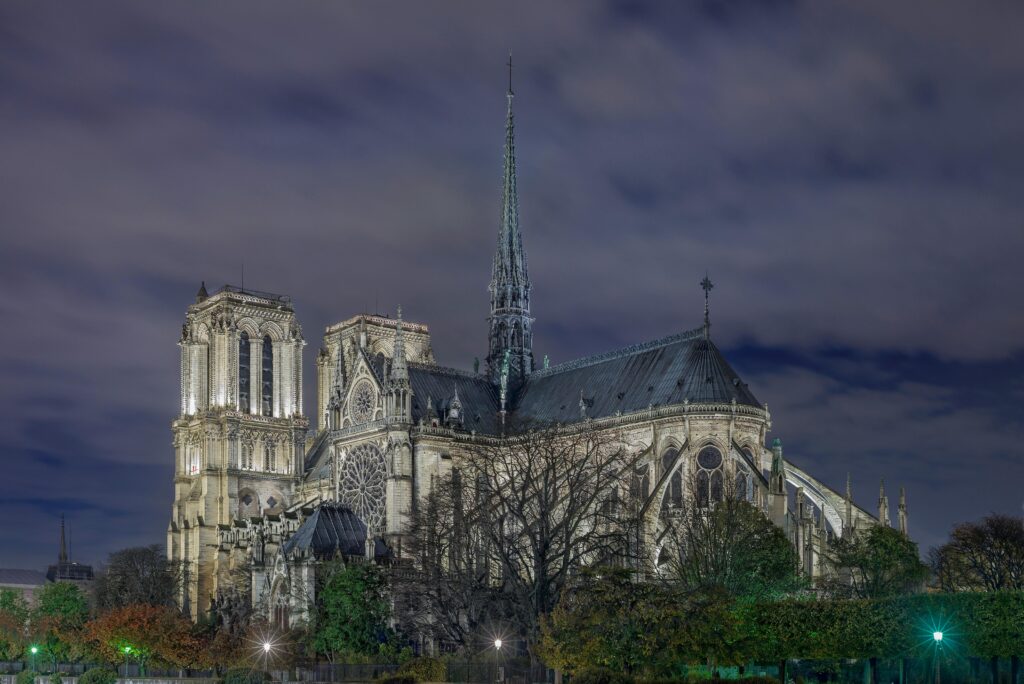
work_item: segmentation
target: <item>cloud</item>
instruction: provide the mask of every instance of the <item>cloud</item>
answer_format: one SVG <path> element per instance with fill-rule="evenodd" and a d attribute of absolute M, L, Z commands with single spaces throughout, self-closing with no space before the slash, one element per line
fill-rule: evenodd
<path fill-rule="evenodd" d="M 908 458 L 920 472 L 953 473 L 958 435 L 981 434 L 985 464 L 964 475 L 1012 503 L 997 435 L 1004 416 L 993 396 L 1022 400 L 1019 366 L 1024 326 L 1015 297 L 1024 287 L 1021 268 L 1024 160 L 1024 56 L 1015 31 L 1022 9 L 1012 4 L 929 3 L 928 10 L 886 2 L 831 3 L 460 3 L 445 6 L 242 3 L 90 3 L 89 11 L 18 1 L 0 7 L 0 287 L 0 314 L 10 330 L 0 349 L 0 414 L 5 462 L 16 463 L 18 485 L 0 482 L 0 506 L 31 521 L 9 538 L 25 563 L 39 563 L 51 553 L 24 540 L 53 526 L 16 497 L 44 476 L 58 497 L 91 501 L 96 560 L 124 538 L 99 534 L 111 520 L 107 489 L 88 470 L 116 471 L 119 485 L 148 493 L 116 507 L 139 505 L 139 519 L 117 524 L 132 539 L 161 534 L 171 491 L 169 422 L 176 410 L 177 340 L 181 318 L 200 281 L 245 283 L 291 294 L 313 350 L 324 326 L 359 311 L 404 307 L 409 317 L 430 323 L 439 360 L 466 368 L 485 351 L 486 281 L 498 223 L 506 52 L 514 52 L 521 216 L 534 284 L 537 353 L 556 362 L 693 327 L 701 316 L 700 277 L 711 272 L 714 339 L 756 370 L 758 396 L 777 407 L 777 430 L 834 475 L 839 464 L 862 459 L 872 478 L 894 459 Z M 933 537 L 947 520 L 935 507 L 921 512 Z M 952 374 L 947 381 L 905 376 L 927 367 Z M 891 451 L 871 451 L 878 430 Z M 933 483 L 953 498 L 955 480 Z M 869 457 L 850 449 L 859 433 Z M 887 401 L 900 419 L 877 413 Z"/>

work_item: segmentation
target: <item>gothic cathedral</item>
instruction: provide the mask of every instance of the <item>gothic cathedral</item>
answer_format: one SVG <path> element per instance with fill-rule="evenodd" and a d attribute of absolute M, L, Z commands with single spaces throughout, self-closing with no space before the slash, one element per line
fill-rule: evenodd
<path fill-rule="evenodd" d="M 877 517 L 853 504 L 848 482 L 842 495 L 784 457 L 779 439 L 767 446 L 772 417 L 713 344 L 706 307 L 703 326 L 626 348 L 538 369 L 532 350 L 531 286 L 519 222 L 512 87 L 508 88 L 501 217 L 489 291 L 488 345 L 484 368 L 465 371 L 436 365 L 427 325 L 362 313 L 326 328 L 316 360 L 316 425 L 311 427 L 303 406 L 302 367 L 304 339 L 289 297 L 228 286 L 211 295 L 201 286 L 182 328 L 180 414 L 172 425 L 175 457 L 174 494 L 167 544 L 169 559 L 183 562 L 186 574 L 179 601 L 194 619 L 219 602 L 244 600 L 275 621 L 304 620 L 314 598 L 316 565 L 328 558 L 402 559 L 402 538 L 414 501 L 426 493 L 433 478 L 447 475 L 477 440 L 500 440 L 509 419 L 566 424 L 587 420 L 642 452 L 642 496 L 652 501 L 645 522 L 652 537 L 684 499 L 683 482 L 696 482 L 712 500 L 728 481 L 785 531 L 797 549 L 805 572 L 815 576 L 825 540 L 874 524 L 889 524 L 888 498 L 881 491 Z M 906 532 L 906 505 L 901 491 L 897 524 Z M 660 551 L 653 545 L 650 562 L 657 565 Z"/>

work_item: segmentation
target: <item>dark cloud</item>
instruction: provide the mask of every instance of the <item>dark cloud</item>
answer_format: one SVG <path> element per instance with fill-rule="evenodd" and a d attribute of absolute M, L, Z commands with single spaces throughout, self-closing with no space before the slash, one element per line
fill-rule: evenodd
<path fill-rule="evenodd" d="M 0 530 L 3 565 L 38 566 L 53 557 L 59 511 L 73 512 L 77 553 L 95 562 L 115 547 L 163 540 L 171 496 L 170 422 L 177 408 L 177 334 L 199 280 L 238 283 L 244 262 L 247 285 L 292 294 L 313 350 L 324 326 L 359 311 L 404 307 L 410 317 L 430 323 L 440 361 L 467 368 L 484 352 L 487 278 L 497 225 L 507 51 L 514 52 L 521 210 L 534 284 L 537 353 L 558 361 L 694 327 L 703 306 L 697 283 L 707 269 L 714 280 L 713 334 L 772 412 L 790 457 L 839 486 L 851 469 L 860 503 L 873 508 L 878 478 L 909 487 L 913 526 L 926 546 L 939 540 L 951 523 L 996 509 L 1020 513 L 1020 405 L 1024 397 L 1024 325 L 1015 294 L 1023 290 L 1024 55 L 1017 36 L 1023 10 L 1015 3 L 766 2 L 489 4 L 172 3 L 97 2 L 86 8 L 26 0 L 0 6 L 0 316 L 8 331 L 0 348 L 0 443 L 8 476 L 0 479 L 0 513 L 23 524 Z"/>

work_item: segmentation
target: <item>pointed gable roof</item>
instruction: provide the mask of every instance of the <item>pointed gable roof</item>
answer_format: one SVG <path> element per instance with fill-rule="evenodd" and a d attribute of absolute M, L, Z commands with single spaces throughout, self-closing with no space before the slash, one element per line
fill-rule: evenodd
<path fill-rule="evenodd" d="M 365 556 L 367 529 L 365 523 L 349 508 L 339 503 L 331 502 L 322 502 L 285 543 L 281 551 L 287 555 L 299 553 L 310 555 L 318 559 L 328 559 L 339 555 L 353 557 Z M 375 539 L 375 557 L 379 558 L 386 557 L 390 552 L 386 545 L 379 539 Z"/>

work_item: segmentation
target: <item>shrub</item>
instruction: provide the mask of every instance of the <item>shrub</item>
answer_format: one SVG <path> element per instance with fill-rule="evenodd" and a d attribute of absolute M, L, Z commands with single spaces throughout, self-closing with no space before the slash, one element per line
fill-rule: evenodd
<path fill-rule="evenodd" d="M 634 679 L 626 674 L 605 668 L 595 667 L 589 667 L 581 670 L 572 677 L 573 684 L 634 684 Z"/>
<path fill-rule="evenodd" d="M 380 684 L 415 684 L 415 680 L 413 678 L 406 676 L 399 676 L 396 674 L 389 674 L 377 680 Z"/>
<path fill-rule="evenodd" d="M 78 684 L 115 684 L 117 677 L 117 673 L 109 668 L 98 667 L 87 670 L 78 680 Z"/>
<path fill-rule="evenodd" d="M 253 670 L 249 668 L 232 668 L 227 671 L 222 679 L 222 684 L 263 684 L 270 679 L 268 672 Z"/>
<path fill-rule="evenodd" d="M 417 657 L 407 661 L 391 676 L 402 679 L 410 679 L 415 682 L 446 682 L 447 670 L 445 663 L 439 659 L 428 657 Z"/>
<path fill-rule="evenodd" d="M 63 684 L 62 678 L 59 672 L 55 672 L 50 675 L 49 680 L 49 684 Z"/>
<path fill-rule="evenodd" d="M 16 684 L 35 684 L 35 678 L 40 674 L 34 670 L 23 670 L 16 676 Z"/>

